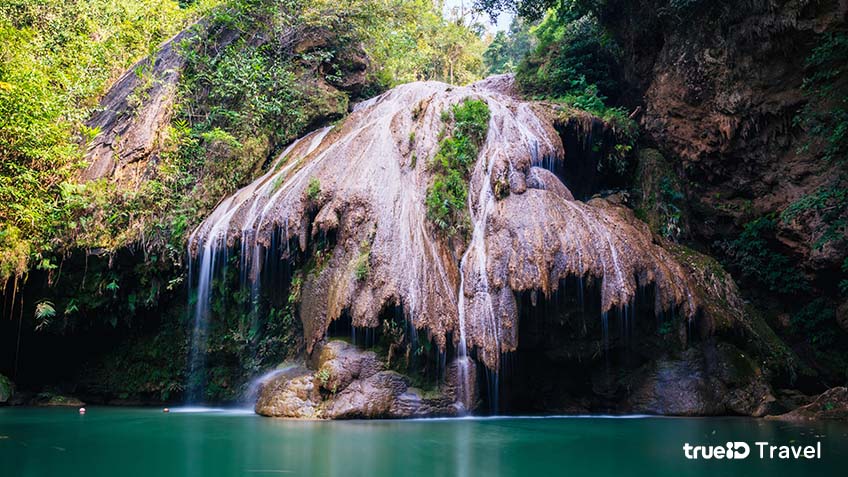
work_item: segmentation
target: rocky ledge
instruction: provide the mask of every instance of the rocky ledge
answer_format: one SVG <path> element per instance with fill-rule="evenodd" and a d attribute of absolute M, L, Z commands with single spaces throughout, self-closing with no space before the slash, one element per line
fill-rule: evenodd
<path fill-rule="evenodd" d="M 447 368 L 445 382 L 439 388 L 425 390 L 414 387 L 408 377 L 390 369 L 375 352 L 361 350 L 344 341 L 331 341 L 320 345 L 309 367 L 301 366 L 291 367 L 281 371 L 262 384 L 255 410 L 258 414 L 271 417 L 314 419 L 395 418 L 454 416 L 463 414 L 466 409 L 458 397 L 458 364 L 455 362 Z M 472 374 L 474 366 L 469 366 Z"/>
<path fill-rule="evenodd" d="M 821 394 L 810 403 L 799 407 L 790 412 L 776 416 L 769 416 L 767 418 L 790 421 L 823 420 L 844 420 L 848 419 L 848 388 L 844 387 L 834 387 Z"/>

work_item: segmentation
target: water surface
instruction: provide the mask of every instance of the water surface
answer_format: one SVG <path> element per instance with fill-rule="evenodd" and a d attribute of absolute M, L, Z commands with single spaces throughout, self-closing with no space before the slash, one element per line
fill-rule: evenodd
<path fill-rule="evenodd" d="M 148 477 L 300 475 L 307 476 L 529 476 L 533 475 L 650 476 L 816 476 L 845 475 L 848 458 L 848 424 L 830 423 L 799 425 L 741 418 L 499 418 L 387 421 L 308 422 L 263 418 L 246 411 L 189 409 L 165 414 L 157 409 L 90 408 L 85 416 L 72 409 L 0 408 L 0 476 L 144 476 Z M 682 443 L 721 444 L 732 440 L 752 443 L 752 455 L 744 461 L 691 461 L 683 458 Z M 821 461 L 761 460 L 755 456 L 754 441 L 769 441 L 775 444 L 823 443 Z"/>

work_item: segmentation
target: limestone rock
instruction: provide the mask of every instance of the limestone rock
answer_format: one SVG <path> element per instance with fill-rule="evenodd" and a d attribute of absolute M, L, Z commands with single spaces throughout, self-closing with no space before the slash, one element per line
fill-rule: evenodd
<path fill-rule="evenodd" d="M 373 351 L 360 351 L 354 346 L 343 341 L 332 341 L 321 347 L 319 353 L 319 362 L 317 375 L 323 379 L 320 383 L 321 388 L 333 393 L 345 389 L 356 380 L 363 380 L 369 378 L 382 370 L 384 366 Z"/>
<path fill-rule="evenodd" d="M 385 365 L 374 352 L 361 350 L 348 343 L 339 341 L 318 344 L 317 372 L 303 367 L 290 369 L 277 374 L 261 387 L 255 409 L 258 414 L 273 417 L 339 419 L 374 418 L 396 418 L 450 416 L 460 415 L 471 409 L 474 404 L 468 405 L 460 400 L 459 385 L 459 366 L 456 361 L 448 366 L 446 381 L 441 389 L 426 391 L 411 387 L 409 379 L 398 372 L 385 370 Z M 465 375 L 470 383 L 476 380 L 472 365 L 471 370 Z M 469 391 L 471 404 L 476 402 L 474 391 Z"/>
<path fill-rule="evenodd" d="M 640 287 L 656 285 L 656 312 L 673 309 L 692 319 L 702 305 L 694 288 L 698 285 L 672 256 L 654 241 L 649 229 L 626 208 L 598 198 L 588 202 L 575 201 L 558 177 L 540 167 L 563 160 L 563 144 L 554 126 L 555 114 L 540 103 L 527 103 L 502 92 L 509 76 L 460 88 L 432 81 L 405 84 L 358 105 L 340 126 L 311 133 L 289 147 L 265 175 L 227 199 L 192 233 L 189 247 L 195 252 L 211 248 L 238 247 L 255 257 L 273 253 L 291 258 L 293 249 L 305 252 L 316 236 L 334 237 L 321 268 L 304 279 L 300 309 L 307 354 L 323 339 L 331 322 L 349 314 L 355 327 L 379 328 L 381 310 L 400 305 L 414 327 L 427 333 L 441 350 L 464 335 L 467 345 L 489 368 L 497 369 L 500 355 L 517 348 L 515 292 L 535 290 L 548 295 L 557 290 L 560 280 L 573 276 L 586 277 L 599 283 L 603 312 L 629 304 Z M 485 100 L 490 111 L 489 131 L 469 180 L 469 214 L 474 230 L 468 243 L 458 238 L 444 240 L 426 218 L 425 198 L 434 176 L 426 164 L 437 153 L 444 124 L 441 113 L 467 98 Z M 361 280 L 354 273 L 363 243 L 369 244 L 369 274 Z M 423 165 L 416 167 L 409 159 L 413 153 Z M 279 250 L 269 251 L 273 243 L 283 243 Z"/>
<path fill-rule="evenodd" d="M 844 387 L 834 387 L 815 397 L 812 402 L 787 413 L 780 415 L 768 417 L 774 419 L 792 421 L 819 420 L 848 420 L 848 388 Z"/>
<path fill-rule="evenodd" d="M 365 379 L 355 381 L 332 399 L 326 411 L 326 416 L 333 419 L 370 418 L 399 417 L 407 417 L 394 415 L 392 411 L 395 403 L 400 396 L 406 392 L 409 386 L 409 382 L 407 378 L 393 371 L 382 371 Z"/>
<path fill-rule="evenodd" d="M 313 373 L 304 368 L 293 368 L 277 375 L 262 386 L 255 408 L 255 413 L 266 416 L 296 418 L 321 418 L 321 397 L 318 384 Z"/>

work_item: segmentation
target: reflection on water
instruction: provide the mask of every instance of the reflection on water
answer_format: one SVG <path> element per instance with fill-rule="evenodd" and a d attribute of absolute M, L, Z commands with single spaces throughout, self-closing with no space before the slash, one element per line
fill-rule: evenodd
<path fill-rule="evenodd" d="M 352 476 L 424 475 L 429 476 L 474 476 L 579 475 L 608 476 L 631 475 L 662 476 L 841 475 L 848 453 L 848 425 L 835 423 L 797 425 L 760 420 L 725 418 L 678 419 L 668 418 L 501 418 L 333 422 L 293 421 L 262 418 L 240 409 L 177 408 L 166 414 L 157 409 L 121 409 L 93 407 L 82 417 L 73 409 L 0 409 L 0 476 L 216 476 L 259 475 Z M 728 441 L 744 441 L 752 444 L 752 456 L 743 461 L 688 461 L 682 455 L 682 444 L 722 444 Z M 822 441 L 822 461 L 772 461 L 755 458 L 755 441 L 797 445 Z"/>

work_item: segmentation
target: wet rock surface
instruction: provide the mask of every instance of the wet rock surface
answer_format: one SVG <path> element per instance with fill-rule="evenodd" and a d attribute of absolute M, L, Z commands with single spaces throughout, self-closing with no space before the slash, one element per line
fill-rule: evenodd
<path fill-rule="evenodd" d="M 761 417 L 775 409 L 775 397 L 761 370 L 751 358 L 734 346 L 724 343 L 711 343 L 688 349 L 678 356 L 661 358 L 647 365 L 628 379 L 632 390 L 626 402 L 626 410 L 630 412 L 653 414 L 689 416 L 734 414 Z"/>
<path fill-rule="evenodd" d="M 697 291 L 689 272 L 655 240 L 648 227 L 623 206 L 601 199 L 576 201 L 558 177 L 541 166 L 563 160 L 563 144 L 554 127 L 555 115 L 545 104 L 526 102 L 506 94 L 511 77 L 500 77 L 461 88 L 431 81 L 403 85 L 358 105 L 342 125 L 313 132 L 290 146 L 262 177 L 222 202 L 190 237 L 190 249 L 201 255 L 216 249 L 239 246 L 248 256 L 263 256 L 277 240 L 283 260 L 307 251 L 310 244 L 321 237 L 331 237 L 320 268 L 305 278 L 300 309 L 307 353 L 311 355 L 332 322 L 347 314 L 356 328 L 379 328 L 381 310 L 400 305 L 416 329 L 425 331 L 442 351 L 450 337 L 456 347 L 460 339 L 490 370 L 498 368 L 500 354 L 515 351 L 517 345 L 515 293 L 533 289 L 548 296 L 567 277 L 584 277 L 599 284 L 602 313 L 627 306 L 642 287 L 655 287 L 656 311 L 675 309 L 690 319 L 702 308 L 701 300 L 712 297 L 713 290 Z M 469 181 L 469 216 L 473 230 L 467 240 L 443 238 L 428 222 L 424 200 L 434 175 L 427 165 L 437 153 L 444 124 L 443 113 L 466 99 L 482 99 L 490 111 L 489 129 Z M 359 277 L 355 272 L 365 243 L 367 248 L 368 276 Z M 715 317 L 705 310 L 706 321 L 733 322 L 737 317 Z"/>
<path fill-rule="evenodd" d="M 808 404 L 801 406 L 794 410 L 784 414 L 768 417 L 772 419 L 791 421 L 822 420 L 844 420 L 848 419 L 848 388 L 844 387 L 835 387 L 828 390 L 816 397 Z"/>
<path fill-rule="evenodd" d="M 461 415 L 466 408 L 456 399 L 456 365 L 448 367 L 446 382 L 438 389 L 426 391 L 412 387 L 409 378 L 395 371 L 386 369 L 385 363 L 372 351 L 362 350 L 342 340 L 319 344 L 318 358 L 312 360 L 317 369 L 298 367 L 278 374 L 262 386 L 255 409 L 258 414 L 273 417 L 324 419 L 393 418 L 452 416 Z"/>

